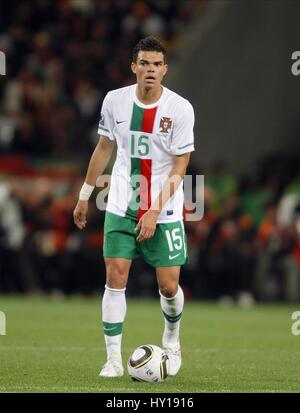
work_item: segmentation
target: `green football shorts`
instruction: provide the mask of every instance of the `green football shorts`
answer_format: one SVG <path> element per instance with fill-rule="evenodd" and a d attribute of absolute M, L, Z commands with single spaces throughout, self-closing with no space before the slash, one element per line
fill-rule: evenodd
<path fill-rule="evenodd" d="M 155 233 L 153 237 L 147 240 L 140 242 L 136 241 L 139 231 L 134 230 L 137 224 L 136 220 L 126 217 L 122 217 L 106 211 L 104 226 L 104 236 L 103 253 L 104 257 L 125 258 L 132 260 L 140 255 L 147 263 L 155 268 L 158 267 L 183 265 L 188 261 L 187 252 L 187 248 L 186 237 L 183 222 L 179 221 L 168 223 L 157 224 Z"/>

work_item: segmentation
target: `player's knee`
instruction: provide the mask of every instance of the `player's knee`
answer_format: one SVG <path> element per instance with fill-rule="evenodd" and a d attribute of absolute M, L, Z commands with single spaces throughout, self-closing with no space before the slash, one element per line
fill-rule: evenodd
<path fill-rule="evenodd" d="M 108 262 L 110 261 L 106 262 L 106 283 L 108 287 L 113 288 L 119 289 L 127 287 L 126 286 L 127 274 L 127 270 L 121 264 L 114 262 Z"/>
<path fill-rule="evenodd" d="M 125 277 L 121 274 L 115 272 L 112 274 L 107 274 L 106 280 L 106 284 L 109 288 L 116 289 L 122 289 L 126 287 L 126 277 Z"/>
<path fill-rule="evenodd" d="M 167 298 L 171 298 L 175 296 L 177 292 L 178 288 L 178 284 L 176 283 L 171 283 L 166 285 L 160 286 L 160 292 L 163 296 Z"/>

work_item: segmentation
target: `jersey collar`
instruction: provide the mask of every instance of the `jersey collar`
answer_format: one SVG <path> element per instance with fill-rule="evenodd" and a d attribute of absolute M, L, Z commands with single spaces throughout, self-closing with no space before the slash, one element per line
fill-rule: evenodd
<path fill-rule="evenodd" d="M 165 95 L 166 89 L 163 85 L 161 85 L 163 89 L 160 97 L 156 102 L 147 105 L 141 102 L 138 98 L 136 93 L 137 85 L 136 83 L 133 88 L 133 92 L 134 98 L 135 103 L 140 107 L 146 109 L 150 109 L 156 107 L 160 104 L 163 99 Z"/>

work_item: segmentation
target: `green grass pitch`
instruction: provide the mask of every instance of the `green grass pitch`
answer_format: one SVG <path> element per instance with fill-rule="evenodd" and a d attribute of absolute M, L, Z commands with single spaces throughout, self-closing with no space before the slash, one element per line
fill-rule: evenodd
<path fill-rule="evenodd" d="M 0 296 L 0 310 L 6 314 L 6 336 L 0 336 L 0 392 L 90 392 L 127 393 L 150 392 L 154 393 L 243 392 L 298 392 L 300 388 L 299 363 L 300 349 L 300 337 L 291 334 L 291 313 L 300 309 L 300 305 L 259 305 L 247 310 L 234 306 L 225 309 L 216 303 L 186 302 L 181 329 L 183 364 L 179 374 L 160 384 L 149 384 L 133 382 L 126 373 L 123 378 L 107 379 L 98 377 L 100 367 L 105 361 L 104 341 L 102 336 L 100 299 L 75 297 L 68 299 L 56 300 L 48 298 L 12 297 Z M 161 345 L 161 337 L 163 326 L 163 319 L 158 300 L 129 300 L 123 339 L 123 355 L 124 367 L 131 351 L 138 346 L 144 344 L 154 344 Z"/>

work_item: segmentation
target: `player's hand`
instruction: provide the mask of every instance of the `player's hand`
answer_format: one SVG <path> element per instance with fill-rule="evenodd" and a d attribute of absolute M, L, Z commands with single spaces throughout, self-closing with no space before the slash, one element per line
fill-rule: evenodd
<path fill-rule="evenodd" d="M 135 226 L 135 231 L 138 231 L 140 228 L 139 236 L 135 239 L 140 242 L 149 239 L 154 235 L 156 228 L 157 222 L 158 212 L 157 212 L 153 210 L 148 210 L 140 219 L 136 227 Z"/>
<path fill-rule="evenodd" d="M 74 222 L 79 229 L 81 230 L 86 226 L 87 220 L 86 218 L 88 210 L 88 201 L 85 201 L 79 200 L 73 212 Z"/>

